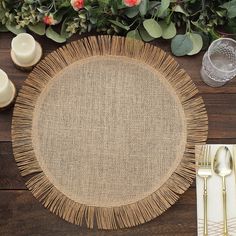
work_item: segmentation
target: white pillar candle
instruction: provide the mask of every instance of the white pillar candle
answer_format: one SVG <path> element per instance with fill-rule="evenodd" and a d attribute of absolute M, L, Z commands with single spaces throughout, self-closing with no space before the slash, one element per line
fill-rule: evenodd
<path fill-rule="evenodd" d="M 11 43 L 12 50 L 17 60 L 20 64 L 27 64 L 33 61 L 36 55 L 36 43 L 34 39 L 30 34 L 25 33 L 21 33 L 14 37 Z"/>
<path fill-rule="evenodd" d="M 7 75 L 4 71 L 0 69 L 0 108 L 2 108 L 7 106 L 11 103 L 15 96 L 15 88 L 11 81 L 9 80 Z"/>

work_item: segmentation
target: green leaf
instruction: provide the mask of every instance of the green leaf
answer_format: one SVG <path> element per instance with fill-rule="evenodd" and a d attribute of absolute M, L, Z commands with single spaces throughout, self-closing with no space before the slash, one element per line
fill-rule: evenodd
<path fill-rule="evenodd" d="M 8 22 L 9 23 L 5 23 L 7 24 L 5 25 L 8 30 L 13 33 L 17 35 L 17 34 L 26 32 L 25 29 L 22 28 L 18 29 L 17 30 L 16 25 L 11 24 Z"/>
<path fill-rule="evenodd" d="M 51 26 L 47 28 L 46 32 L 46 36 L 56 42 L 61 43 L 65 42 L 66 40 L 67 39 L 56 32 L 51 28 Z"/>
<path fill-rule="evenodd" d="M 229 18 L 233 18 L 236 17 L 236 0 L 232 0 L 232 1 L 227 2 L 221 5 L 220 7 L 225 8 L 223 9 L 227 9 L 228 16 Z"/>
<path fill-rule="evenodd" d="M 228 9 L 228 16 L 229 18 L 233 18 L 236 17 L 236 5 L 234 6 L 232 6 L 232 7 Z"/>
<path fill-rule="evenodd" d="M 171 47 L 172 53 L 176 56 L 182 56 L 186 55 L 190 52 L 191 52 L 193 48 L 193 44 L 188 34 L 184 34 L 186 35 L 177 35 L 172 39 L 171 43 Z"/>
<path fill-rule="evenodd" d="M 158 38 L 162 36 L 162 30 L 160 25 L 153 19 L 148 19 L 144 21 L 143 24 L 144 27 L 150 36 L 154 38 Z"/>
<path fill-rule="evenodd" d="M 128 9 L 125 11 L 125 15 L 130 18 L 133 18 L 138 15 L 139 11 L 139 7 L 137 6 L 135 7 L 126 8 Z"/>
<path fill-rule="evenodd" d="M 159 23 L 162 29 L 162 38 L 166 39 L 170 39 L 174 37 L 176 34 L 176 28 L 174 23 L 172 22 L 169 23 L 171 24 L 168 24 L 164 21 L 160 21 Z"/>
<path fill-rule="evenodd" d="M 196 33 L 189 33 L 189 36 L 193 44 L 193 49 L 188 53 L 186 54 L 189 55 L 194 55 L 198 53 L 199 53 L 203 46 L 203 41 L 201 35 Z"/>
<path fill-rule="evenodd" d="M 142 25 L 139 27 L 139 32 L 142 39 L 142 40 L 146 42 L 150 42 L 150 41 L 154 40 L 154 38 L 150 36 Z"/>
<path fill-rule="evenodd" d="M 229 9 L 228 10 L 228 16 L 229 18 L 233 18 L 236 17 L 236 6 L 233 7 Z"/>
<path fill-rule="evenodd" d="M 112 20 L 110 20 L 108 21 L 115 25 L 127 31 L 131 28 L 128 26 L 123 25 L 121 22 Z"/>
<path fill-rule="evenodd" d="M 158 16 L 162 16 L 163 14 L 168 8 L 170 4 L 170 0 L 161 0 L 161 6 L 159 11 Z"/>
<path fill-rule="evenodd" d="M 61 29 L 60 35 L 65 38 L 69 38 L 70 36 L 71 35 L 67 32 L 66 31 L 66 24 L 70 19 L 70 17 L 66 17 L 68 18 L 65 18 L 62 24 Z"/>
<path fill-rule="evenodd" d="M 145 16 L 149 7 L 149 0 L 142 0 L 139 6 L 139 9 L 141 16 Z"/>
<path fill-rule="evenodd" d="M 44 35 L 45 33 L 45 24 L 41 22 L 40 22 L 35 25 L 28 25 L 28 28 L 33 32 L 39 35 Z"/>
<path fill-rule="evenodd" d="M 178 5 L 174 7 L 173 10 L 174 12 L 178 12 L 183 14 L 187 16 L 189 16 L 189 14 L 179 5 Z"/>
<path fill-rule="evenodd" d="M 205 32 L 203 33 L 207 33 L 207 29 L 203 29 L 201 22 L 199 23 L 200 20 L 196 20 L 198 21 L 191 21 L 192 24 L 199 30 Z"/>
<path fill-rule="evenodd" d="M 207 32 L 210 34 L 211 38 L 212 41 L 218 39 L 218 38 L 222 37 L 219 33 L 214 30 L 216 29 L 211 29 Z"/>
<path fill-rule="evenodd" d="M 139 33 L 137 29 L 135 30 L 129 31 L 126 36 L 129 38 L 140 40 L 142 40 Z"/>
<path fill-rule="evenodd" d="M 227 10 L 225 9 L 222 9 L 215 11 L 217 15 L 221 17 L 225 17 L 227 12 Z"/>

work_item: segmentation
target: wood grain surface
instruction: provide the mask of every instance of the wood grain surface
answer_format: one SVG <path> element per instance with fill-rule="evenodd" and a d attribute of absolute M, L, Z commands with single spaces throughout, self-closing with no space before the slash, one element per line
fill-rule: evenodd
<path fill-rule="evenodd" d="M 12 108 L 5 111 L 0 112 L 0 236 L 36 236 L 43 235 L 72 236 L 76 235 L 87 236 L 152 236 L 156 235 L 167 236 L 188 236 L 197 235 L 196 210 L 195 183 L 183 194 L 178 202 L 155 220 L 133 228 L 115 231 L 95 230 L 89 230 L 84 227 L 76 226 L 66 222 L 50 212 L 41 205 L 26 188 L 17 168 L 13 157 L 11 143 L 11 128 Z M 206 85 L 200 78 L 200 69 L 203 52 L 195 56 L 189 57 L 176 58 L 180 65 L 189 73 L 199 90 L 204 99 L 207 108 L 209 119 L 209 128 L 208 143 L 220 143 L 229 144 L 236 143 L 236 79 L 221 88 L 212 88 Z M 15 68 L 10 57 L 10 45 L 13 35 L 9 33 L 0 33 L 0 68 L 4 70 L 19 90 L 29 73 L 19 71 Z M 43 37 L 39 38 L 35 37 L 43 46 L 44 56 L 61 46 Z M 153 43 L 169 52 L 169 43 L 159 41 Z M 70 41 L 80 38 L 79 36 L 75 36 Z"/>

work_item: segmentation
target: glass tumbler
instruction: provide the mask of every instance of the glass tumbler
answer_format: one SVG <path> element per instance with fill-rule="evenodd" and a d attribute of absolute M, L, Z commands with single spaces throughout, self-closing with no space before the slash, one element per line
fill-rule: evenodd
<path fill-rule="evenodd" d="M 222 86 L 227 82 L 232 79 L 236 76 L 236 41 L 232 39 L 228 38 L 220 38 L 220 39 L 213 41 L 208 50 L 204 55 L 203 58 L 201 72 L 201 76 L 204 82 L 210 86 L 214 87 L 218 87 Z"/>

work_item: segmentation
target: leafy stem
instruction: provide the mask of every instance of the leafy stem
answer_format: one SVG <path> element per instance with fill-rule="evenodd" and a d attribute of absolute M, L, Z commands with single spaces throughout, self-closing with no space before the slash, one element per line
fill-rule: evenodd
<path fill-rule="evenodd" d="M 186 33 L 190 33 L 191 31 L 191 24 L 190 20 L 187 20 L 186 25 Z"/>
<path fill-rule="evenodd" d="M 54 13 L 55 12 L 57 11 L 57 8 L 55 0 L 53 0 Z"/>

